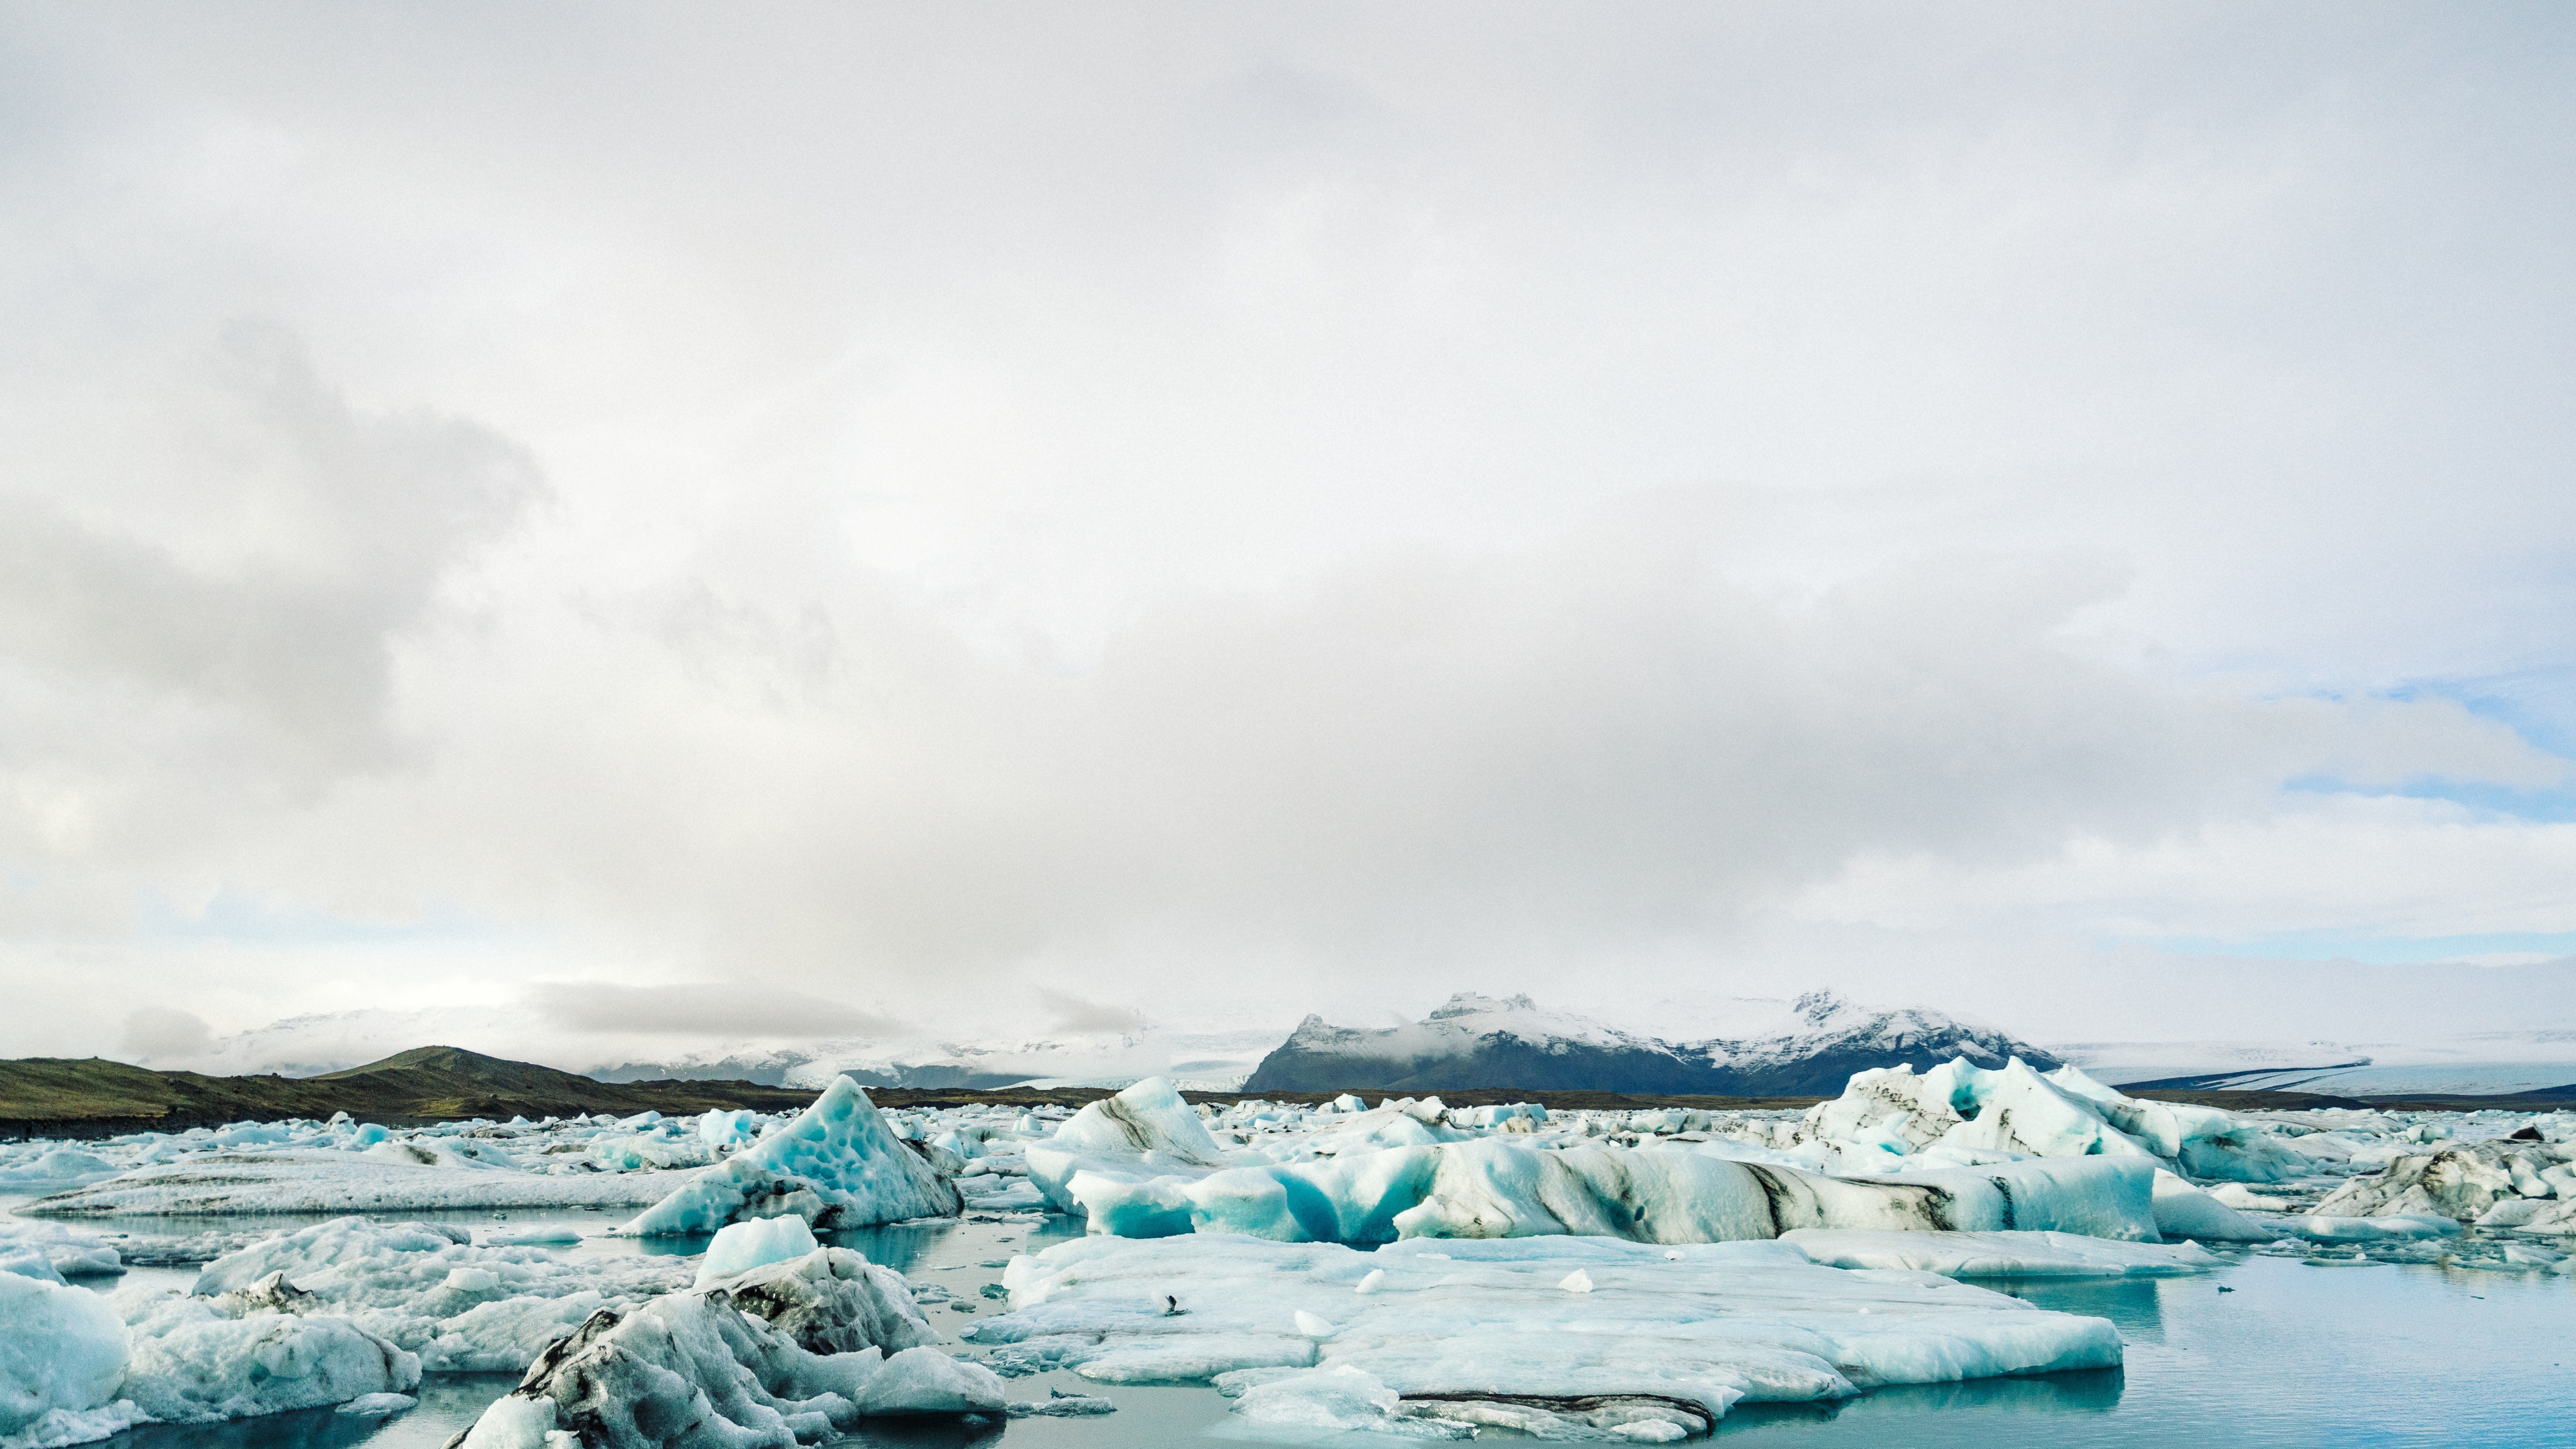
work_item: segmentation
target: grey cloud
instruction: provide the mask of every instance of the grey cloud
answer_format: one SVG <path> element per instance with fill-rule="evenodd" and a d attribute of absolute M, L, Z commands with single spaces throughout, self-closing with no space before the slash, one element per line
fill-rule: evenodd
<path fill-rule="evenodd" d="M 276 326 L 242 323 L 225 330 L 215 370 L 213 419 L 167 442 L 166 512 L 84 517 L 45 497 L 8 498 L 0 509 L 0 660 L 42 672 L 73 693 L 106 685 L 228 714 L 321 773 L 385 764 L 392 748 L 384 715 L 394 637 L 422 621 L 442 575 L 511 525 L 541 491 L 527 452 L 472 423 L 426 414 L 359 415 L 317 378 L 295 337 Z"/>
<path fill-rule="evenodd" d="M 1042 986 L 1035 989 L 1034 995 L 1049 1014 L 1048 1029 L 1068 1033 L 1131 1033 L 1141 1029 L 1144 1019 L 1141 1012 L 1091 1000 L 1067 991 Z"/>
<path fill-rule="evenodd" d="M 189 1061 L 206 1055 L 212 1044 L 211 1028 L 203 1019 L 187 1011 L 158 1006 L 138 1008 L 128 1014 L 120 1044 L 125 1052 L 147 1063 L 168 1064 Z"/>
<path fill-rule="evenodd" d="M 706 983 L 640 987 L 601 983 L 540 982 L 530 988 L 527 997 L 538 1013 L 559 1030 L 584 1035 L 631 1033 L 723 1038 L 744 1036 L 807 1039 L 842 1036 L 883 1037 L 899 1030 L 898 1024 L 881 1015 L 802 992 L 745 983 Z"/>
<path fill-rule="evenodd" d="M 648 961 L 655 977 L 776 981 L 933 1020 L 988 1007 L 1096 1019 L 1018 988 L 1043 977 L 1082 1002 L 1388 997 L 1578 966 L 1599 982 L 1732 958 L 1859 860 L 1963 885 L 2105 840 L 2122 878 L 2056 914 L 1992 908 L 1974 954 L 2063 961 L 2086 931 L 2210 914 L 2154 857 L 2293 811 L 2284 781 L 2342 782 L 2349 807 L 2427 780 L 2557 789 L 2570 723 L 2561 688 L 2498 723 L 2463 681 L 2576 678 L 2567 224 L 2576 32 L 2564 19 L 2321 6 L 2090 12 L 1654 8 L 1597 16 L 1437 4 L 723 15 L 676 8 L 68 10 L 12 32 L 0 247 L 13 261 L 0 358 L 0 914 L 0 972 L 51 991 L 57 936 L 144 989 L 265 1003 L 276 960 L 207 956 L 156 969 L 119 941 L 135 898 L 229 889 L 374 922 L 450 905 L 567 979 Z M 2376 848 L 2463 899 L 2508 887 L 2421 821 Z M 2228 916 L 2296 930 L 2362 887 L 2320 865 Z M 504 1000 L 527 975 L 462 945 L 405 975 L 411 989 Z M 2549 822 L 2500 819 L 2518 875 L 2551 880 Z M 224 316 L 274 316 L 187 369 Z M 343 975 L 334 955 L 294 988 L 322 1003 Z M 1867 945 L 1907 965 L 1922 936 Z"/>

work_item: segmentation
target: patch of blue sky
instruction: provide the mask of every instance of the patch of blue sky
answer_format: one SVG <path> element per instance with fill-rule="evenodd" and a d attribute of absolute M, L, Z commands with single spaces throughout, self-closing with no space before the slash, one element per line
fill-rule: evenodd
<path fill-rule="evenodd" d="M 220 942 L 263 945 L 338 945 L 449 941 L 488 941 L 519 934 L 495 922 L 476 918 L 445 902 L 429 901 L 405 918 L 362 918 L 337 915 L 307 903 L 220 889 L 202 908 L 190 909 L 156 893 L 146 893 L 137 903 L 135 926 L 144 940 L 168 942 Z"/>
<path fill-rule="evenodd" d="M 2576 932 L 2515 932 L 2428 936 L 2404 936 L 2341 930 L 2306 930 L 2258 933 L 2237 937 L 2198 936 L 2157 938 L 2150 943 L 2157 949 L 2174 954 L 2310 961 L 2350 960 L 2370 964 L 2398 965 L 2505 958 L 2552 959 L 2576 955 Z"/>
<path fill-rule="evenodd" d="M 2362 786 L 2336 777 L 2320 775 L 2297 778 L 2284 782 L 2284 788 L 2296 793 L 2345 794 L 2435 800 L 2458 804 L 2481 815 L 2539 824 L 2576 822 L 2576 782 L 2549 788 L 2519 788 L 2482 782 L 2462 782 L 2433 778 L 2410 780 L 2393 785 L 2377 784 Z"/>
<path fill-rule="evenodd" d="M 2307 776 L 2285 782 L 2285 788 L 2300 793 L 2353 794 L 2448 801 L 2486 815 L 2539 823 L 2576 823 L 2576 670 L 2536 670 L 2466 679 L 2416 681 L 2381 693 L 2391 700 L 2444 699 L 2454 701 L 2473 714 L 2508 726 L 2535 748 L 2570 762 L 2569 774 L 2554 786 L 2529 787 L 2425 777 L 2394 784 L 2359 785 L 2330 775 Z"/>

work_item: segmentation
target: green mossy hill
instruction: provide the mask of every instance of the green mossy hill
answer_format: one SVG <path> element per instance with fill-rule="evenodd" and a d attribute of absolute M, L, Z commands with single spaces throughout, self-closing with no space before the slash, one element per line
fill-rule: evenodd
<path fill-rule="evenodd" d="M 172 1130 L 244 1120 L 325 1119 L 337 1112 L 394 1125 L 476 1118 L 544 1117 L 603 1112 L 624 1115 L 650 1109 L 682 1115 L 718 1108 L 802 1109 L 815 1093 L 732 1081 L 661 1081 L 612 1084 L 538 1065 L 490 1057 L 453 1047 L 415 1048 L 368 1065 L 308 1078 L 261 1076 L 226 1077 L 160 1071 L 94 1058 L 0 1060 L 0 1131 L 15 1135 L 72 1136 L 143 1130 Z"/>

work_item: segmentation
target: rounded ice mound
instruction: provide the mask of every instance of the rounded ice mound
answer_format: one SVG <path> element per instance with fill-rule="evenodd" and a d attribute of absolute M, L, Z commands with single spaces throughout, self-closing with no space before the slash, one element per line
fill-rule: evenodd
<path fill-rule="evenodd" d="M 719 1279 L 740 1274 L 757 1267 L 804 1257 L 820 1246 L 803 1218 L 791 1216 L 749 1220 L 730 1224 L 718 1231 L 704 1256 L 693 1286 L 702 1288 Z"/>
<path fill-rule="evenodd" d="M 239 1319 L 224 1318 L 208 1299 L 185 1298 L 165 1301 L 132 1328 L 131 1358 L 123 1391 L 153 1418 L 173 1423 L 205 1423 L 347 1402 L 371 1394 L 408 1394 L 420 1385 L 420 1358 L 345 1318 L 267 1313 Z"/>
<path fill-rule="evenodd" d="M 67 1417 L 108 1405 L 125 1373 L 128 1357 L 125 1328 L 105 1297 L 14 1273 L 0 1273 L 0 1435 L 14 1435 L 52 1417 Z"/>

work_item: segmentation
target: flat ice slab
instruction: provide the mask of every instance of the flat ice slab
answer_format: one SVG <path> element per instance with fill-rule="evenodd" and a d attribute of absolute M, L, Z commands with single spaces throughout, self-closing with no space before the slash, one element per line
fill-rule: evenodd
<path fill-rule="evenodd" d="M 1913 1270 L 1953 1277 L 2155 1277 L 2205 1272 L 2228 1261 L 2194 1243 L 2156 1244 L 2117 1241 L 2063 1232 L 1949 1232 L 1800 1229 L 1783 1234 L 1781 1241 L 1792 1244 L 1817 1263 L 1840 1268 Z"/>
<path fill-rule="evenodd" d="M 141 1167 L 93 1185 L 47 1197 L 16 1209 L 20 1214 L 42 1216 L 158 1216 L 292 1213 L 377 1214 L 459 1209 L 630 1207 L 656 1203 L 690 1179 L 683 1173 L 620 1173 L 544 1175 L 500 1169 L 436 1166 L 329 1149 L 259 1149 L 204 1154 Z"/>
<path fill-rule="evenodd" d="M 1089 1238 L 1014 1260 L 1004 1275 L 1013 1310 L 966 1331 L 1004 1369 L 1066 1367 L 1103 1382 L 1197 1382 L 1250 1391 L 1246 1413 L 1275 1423 L 1410 1431 L 1396 1421 L 1438 1418 L 1516 1426 L 1551 1435 L 1616 1425 L 1540 1422 L 1576 1401 L 1625 1405 L 1617 1412 L 1701 1433 L 1734 1402 L 1832 1399 L 1872 1386 L 2119 1365 L 2122 1342 L 2107 1320 L 2038 1310 L 2018 1299 L 1924 1272 L 1823 1268 L 1790 1242 L 1661 1246 L 1598 1238 L 1410 1240 L 1370 1253 L 1334 1244 L 1292 1244 L 1232 1235 L 1197 1234 L 1155 1239 Z M 1350 1372 L 1281 1389 L 1298 1370 Z"/>

